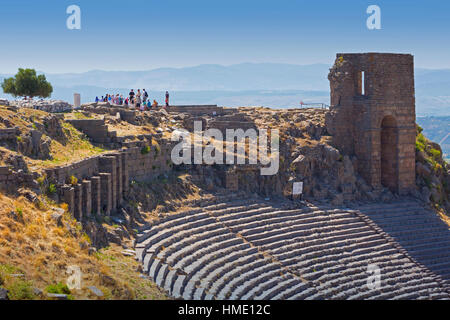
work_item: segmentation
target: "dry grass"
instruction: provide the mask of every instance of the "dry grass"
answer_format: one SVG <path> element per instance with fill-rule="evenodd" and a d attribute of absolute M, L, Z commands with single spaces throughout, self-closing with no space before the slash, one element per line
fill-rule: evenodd
<path fill-rule="evenodd" d="M 50 153 L 53 159 L 51 160 L 37 160 L 24 156 L 24 160 L 30 167 L 30 169 L 35 170 L 71 163 L 85 158 L 91 156 L 105 152 L 103 149 L 93 146 L 84 135 L 68 123 L 62 122 L 66 137 L 66 142 L 62 142 L 52 139 L 50 149 Z M 13 125 L 19 127 L 22 134 L 29 132 L 33 127 L 33 122 L 42 124 L 42 119 L 49 114 L 43 111 L 25 108 L 19 108 L 17 112 L 9 110 L 5 107 L 0 106 L 0 117 L 8 121 Z M 2 148 L 5 153 L 15 153 L 15 151 Z M 85 116 L 77 111 L 75 114 L 79 114 L 78 117 Z M 0 122 L 0 128 L 5 127 L 4 123 Z"/>
<path fill-rule="evenodd" d="M 4 282 L 3 286 L 15 293 L 16 287 L 25 292 L 29 292 L 26 288 L 38 288 L 44 291 L 46 287 L 60 282 L 65 283 L 68 277 L 67 270 L 68 266 L 78 266 L 82 273 L 82 290 L 72 290 L 72 294 L 75 299 L 100 299 L 87 288 L 91 286 L 95 286 L 104 292 L 104 299 L 165 298 L 165 294 L 149 281 L 141 280 L 137 271 L 137 263 L 133 258 L 120 255 L 121 247 L 109 248 L 92 255 L 88 254 L 89 239 L 81 230 L 80 226 L 66 213 L 63 219 L 65 227 L 59 227 L 51 216 L 54 210 L 49 204 L 44 210 L 39 210 L 32 204 L 22 197 L 16 199 L 0 194 L 0 278 L 0 283 Z M 18 298 L 46 298 L 22 293 Z M 17 217 L 13 217 L 9 212 L 15 212 Z M 24 275 L 17 278 L 17 274 Z"/>
<path fill-rule="evenodd" d="M 71 125 L 71 124 L 63 122 L 62 125 L 65 130 L 65 133 L 68 141 L 64 144 L 56 140 L 52 140 L 50 149 L 50 153 L 53 159 L 49 160 L 41 160 L 27 159 L 31 166 L 35 169 L 47 168 L 70 163 L 95 155 L 103 153 L 108 151 L 91 144 L 89 140 L 80 132 Z"/>
<path fill-rule="evenodd" d="M 156 132 L 153 127 L 149 125 L 143 126 L 134 125 L 129 123 L 125 121 L 122 121 L 116 124 L 108 124 L 108 130 L 111 131 L 115 131 L 117 132 L 117 136 L 127 136 L 134 135 L 132 136 L 143 134 L 153 134 Z"/>
<path fill-rule="evenodd" d="M 26 108 L 19 108 L 17 112 L 9 110 L 4 106 L 0 106 L 0 117 L 9 121 L 16 126 L 18 126 L 21 132 L 28 131 L 30 125 L 31 119 L 33 122 L 37 122 L 42 123 L 40 118 L 44 117 L 49 114 L 43 111 Z M 0 128 L 6 128 L 5 124 L 0 122 Z"/>

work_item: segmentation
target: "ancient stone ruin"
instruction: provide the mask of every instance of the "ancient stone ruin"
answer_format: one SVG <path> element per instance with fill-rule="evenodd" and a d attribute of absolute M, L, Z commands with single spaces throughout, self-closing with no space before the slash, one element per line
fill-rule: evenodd
<path fill-rule="evenodd" d="M 414 80 L 414 71 L 413 56 L 405 54 L 392 54 L 368 53 L 366 54 L 337 54 L 337 59 L 329 74 L 331 93 L 331 108 L 327 123 L 327 127 L 333 138 L 333 144 L 346 154 L 354 155 L 358 158 L 357 168 L 359 173 L 374 187 L 384 186 L 395 192 L 406 194 L 414 189 L 415 181 L 415 113 Z"/>
<path fill-rule="evenodd" d="M 113 220 L 121 225 L 114 229 L 133 236 L 134 251 L 143 271 L 172 297 L 190 299 L 450 299 L 450 231 L 426 200 L 417 195 L 415 138 L 416 134 L 413 59 L 412 55 L 367 53 L 363 54 L 338 54 L 334 66 L 330 69 L 331 110 L 305 109 L 276 110 L 260 107 L 225 108 L 216 105 L 174 106 L 162 110 L 140 111 L 106 103 L 87 103 L 75 114 L 44 115 L 42 125 L 27 118 L 21 128 L 16 127 L 12 115 L 0 119 L 4 126 L 0 131 L 0 161 L 0 190 L 13 193 L 19 186 L 37 190 L 39 178 L 53 188 L 52 201 L 67 204 L 68 210 L 94 239 L 102 231 L 93 227 L 99 221 Z M 177 143 L 170 138 L 170 133 L 183 128 L 192 134 L 195 121 L 201 121 L 202 130 L 215 128 L 222 132 L 228 129 L 280 128 L 280 170 L 274 176 L 261 176 L 257 164 L 173 164 L 171 152 Z M 37 159 L 47 159 L 45 149 L 55 137 L 64 142 L 64 127 L 70 127 L 93 145 L 102 147 L 101 153 L 45 168 L 39 174 L 32 169 Z M 179 183 L 200 191 L 193 199 L 180 194 L 161 204 L 150 196 L 162 196 L 148 185 L 177 189 Z M 367 289 L 367 267 L 373 264 L 382 269 L 382 286 L 372 290 Z M 122 243 L 120 234 L 108 232 L 107 242 Z M 302 182 L 302 194 L 293 198 L 294 182 Z M 444 165 L 446 171 L 431 178 L 441 181 L 448 178 L 448 166 Z M 169 183 L 170 177 L 188 176 L 184 182 Z"/>

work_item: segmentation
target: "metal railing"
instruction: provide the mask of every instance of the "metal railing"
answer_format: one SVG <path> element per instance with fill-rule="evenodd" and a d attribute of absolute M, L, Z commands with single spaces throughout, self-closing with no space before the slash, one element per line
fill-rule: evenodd
<path fill-rule="evenodd" d="M 329 109 L 330 106 L 324 103 L 300 103 L 300 107 L 303 108 L 314 108 Z"/>

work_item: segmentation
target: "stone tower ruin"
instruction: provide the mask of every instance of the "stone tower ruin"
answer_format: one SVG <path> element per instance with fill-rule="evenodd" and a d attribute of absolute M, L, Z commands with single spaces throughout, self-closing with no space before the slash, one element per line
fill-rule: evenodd
<path fill-rule="evenodd" d="M 332 137 L 332 144 L 344 153 L 356 157 L 356 165 L 361 176 L 371 185 L 376 188 L 384 186 L 396 193 L 405 194 L 415 188 L 415 138 L 416 134 L 415 119 L 414 66 L 412 54 L 363 53 L 361 54 L 337 54 L 336 62 L 330 70 L 329 76 L 331 93 L 331 103 L 330 112 L 327 118 L 327 128 Z"/>

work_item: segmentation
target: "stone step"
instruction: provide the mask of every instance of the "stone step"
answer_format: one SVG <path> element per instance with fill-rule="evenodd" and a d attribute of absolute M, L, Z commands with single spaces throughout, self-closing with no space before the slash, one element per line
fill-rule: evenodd
<path fill-rule="evenodd" d="M 318 228 L 309 229 L 302 232 L 297 232 L 295 237 L 292 239 L 284 239 L 275 241 L 261 246 L 264 250 L 271 252 L 278 249 L 282 247 L 286 247 L 297 244 L 300 239 L 311 239 L 317 236 L 325 236 L 334 235 L 337 237 L 349 234 L 356 234 L 373 233 L 373 230 L 368 226 L 361 222 L 356 224 L 358 225 L 355 228 L 353 224 L 348 225 L 348 228 L 343 227 L 338 229 L 332 226 L 328 227 Z"/>
<path fill-rule="evenodd" d="M 157 221 L 152 224 L 146 225 L 142 227 L 142 231 L 137 235 L 136 240 L 138 242 L 142 242 L 150 236 L 162 230 L 166 229 L 186 223 L 209 217 L 210 216 L 201 209 L 195 209 L 188 212 L 179 213 L 171 215 Z"/>
<path fill-rule="evenodd" d="M 250 286 L 250 288 L 255 286 L 262 282 L 266 281 L 271 278 L 275 276 L 283 274 L 283 271 L 280 264 L 271 262 L 265 264 L 258 268 L 254 268 L 240 273 L 225 285 L 221 292 L 216 295 L 219 299 L 223 297 L 232 300 L 238 300 L 243 292 Z"/>
<path fill-rule="evenodd" d="M 282 261 L 283 265 L 287 267 L 295 268 L 296 270 L 305 268 L 310 267 L 315 263 L 329 263 L 335 261 L 339 261 L 342 259 L 348 258 L 348 260 L 354 261 L 363 259 L 367 259 L 383 255 L 398 254 L 398 250 L 392 247 L 391 243 L 385 243 L 375 247 L 360 249 L 356 249 L 352 251 L 341 252 L 337 252 L 333 251 L 326 252 L 319 257 L 315 257 L 312 255 L 308 257 L 301 258 L 297 257 Z"/>
<path fill-rule="evenodd" d="M 236 244 L 232 243 L 228 243 L 227 242 L 228 246 L 220 250 L 211 252 L 207 254 L 200 256 L 196 260 L 191 263 L 185 263 L 191 261 L 189 260 L 185 261 L 181 266 L 184 271 L 188 273 L 192 273 L 208 265 L 213 261 L 218 261 L 229 256 L 230 253 L 239 255 L 243 252 L 247 252 L 247 250 L 255 251 L 256 253 L 257 249 L 256 248 L 252 248 L 249 244 L 242 242 Z"/>
<path fill-rule="evenodd" d="M 436 244 L 436 247 L 429 247 L 425 248 L 421 247 L 414 247 L 408 248 L 408 251 L 410 255 L 417 259 L 428 259 L 428 257 L 437 258 L 439 257 L 446 258 L 450 261 L 450 242 L 443 244 L 441 243 L 440 245 Z"/>
<path fill-rule="evenodd" d="M 182 257 L 195 252 L 210 245 L 214 245 L 216 242 L 220 242 L 225 240 L 236 239 L 234 235 L 230 233 L 227 229 L 218 229 L 215 231 L 202 234 L 200 237 L 195 234 L 188 237 L 172 244 L 164 250 L 164 256 L 168 263 L 172 265 L 177 261 L 177 258 L 182 258 Z"/>
<path fill-rule="evenodd" d="M 272 208 L 273 209 L 264 213 L 259 213 L 256 222 L 254 216 L 235 217 L 234 219 L 230 219 L 223 222 L 234 231 L 237 232 L 244 229 L 251 229 L 256 227 L 265 226 L 274 223 L 286 221 L 290 221 L 294 219 L 305 219 L 317 217 L 320 218 L 321 216 L 325 217 L 330 215 L 324 211 L 313 211 L 309 208 L 304 209 L 288 210 L 280 210 Z"/>
<path fill-rule="evenodd" d="M 288 278 L 284 280 L 279 282 L 274 286 L 268 290 L 266 290 L 262 292 L 258 292 L 254 297 L 255 300 L 269 300 L 273 297 L 286 290 L 290 287 L 297 285 L 300 281 L 299 279 L 292 277 L 288 277 Z"/>
<path fill-rule="evenodd" d="M 366 268 L 361 268 L 355 272 L 355 270 L 336 276 L 330 277 L 327 279 L 322 277 L 318 279 L 318 282 L 323 284 L 315 288 L 322 292 L 326 289 L 332 289 L 331 294 L 328 298 L 332 298 L 333 295 L 345 293 L 348 289 L 352 290 L 355 288 L 359 288 L 359 290 L 365 291 L 369 290 L 367 287 L 367 281 L 370 274 L 366 272 Z M 384 279 L 388 279 L 395 276 L 396 282 L 400 282 L 403 275 L 405 276 L 405 279 L 421 279 L 420 268 L 412 269 L 411 267 L 403 269 L 401 265 L 395 266 L 384 266 L 381 270 L 381 280 L 382 286 L 385 285 Z"/>
<path fill-rule="evenodd" d="M 215 223 L 198 228 L 194 228 L 188 231 L 184 231 L 180 233 L 175 234 L 152 245 L 147 251 L 155 251 L 161 259 L 171 255 L 175 251 L 174 247 L 178 247 L 183 240 L 189 239 L 187 245 L 192 242 L 195 246 L 195 241 L 202 241 L 209 238 L 219 236 L 224 236 L 229 234 L 228 230 L 222 228 L 220 224 Z"/>
<path fill-rule="evenodd" d="M 255 242 L 259 240 L 271 238 L 275 236 L 279 236 L 281 234 L 285 234 L 303 230 L 307 230 L 313 228 L 319 228 L 327 226 L 333 226 L 339 229 L 344 229 L 348 224 L 362 222 L 358 220 L 359 219 L 352 218 L 341 219 L 337 221 L 317 222 L 292 226 L 285 227 L 270 231 L 257 233 L 255 234 L 251 234 L 241 233 L 248 241 Z M 361 223 L 360 226 L 365 224 Z"/>
<path fill-rule="evenodd" d="M 185 228 L 189 228 L 195 226 L 200 226 L 204 223 L 210 221 L 215 221 L 206 213 L 202 213 L 195 216 L 187 217 L 183 222 L 171 223 L 182 219 L 172 220 L 170 222 L 155 226 L 148 230 L 137 239 L 136 244 L 136 248 L 140 248 L 145 247 L 147 243 L 158 237 L 182 230 Z"/>
<path fill-rule="evenodd" d="M 310 283 L 299 281 L 297 284 L 293 285 L 276 295 L 271 299 L 276 300 L 288 300 L 288 298 L 300 292 L 302 292 L 311 287 Z"/>
<path fill-rule="evenodd" d="M 253 207 L 255 208 L 250 207 L 246 207 L 238 208 L 232 212 L 226 213 L 221 214 L 213 211 L 210 215 L 215 217 L 219 221 L 223 223 L 228 226 L 231 222 L 246 217 L 254 217 L 266 213 L 273 212 L 274 208 L 269 205 L 265 204 L 264 205 L 260 205 Z"/>
<path fill-rule="evenodd" d="M 229 245 L 242 243 L 242 239 L 236 238 L 233 234 L 229 233 L 225 233 L 219 235 L 204 239 L 204 240 L 196 242 L 190 245 L 180 249 L 167 256 L 166 259 L 169 264 L 182 268 L 183 265 L 177 264 L 184 258 L 188 265 L 191 261 L 196 259 L 200 256 L 209 253 L 213 251 L 221 250 L 225 248 Z"/>
<path fill-rule="evenodd" d="M 247 261 L 246 263 L 239 264 L 235 264 L 235 268 L 231 268 L 225 273 L 221 274 L 221 276 L 216 278 L 208 289 L 208 292 L 215 295 L 219 299 L 224 299 L 229 298 L 222 295 L 222 290 L 226 287 L 227 283 L 231 282 L 241 274 L 256 269 L 272 262 L 271 258 L 264 258 L 261 254 L 259 256 Z"/>
<path fill-rule="evenodd" d="M 193 234 L 200 234 L 205 233 L 206 237 L 208 232 L 214 232 L 214 234 L 220 234 L 223 230 L 221 225 L 217 223 L 212 223 L 212 224 L 199 227 L 195 228 L 187 229 L 186 231 L 180 230 L 181 231 L 170 236 L 171 232 L 166 235 L 162 235 L 150 241 L 146 245 L 146 249 L 147 249 L 146 253 L 152 253 L 156 255 L 162 250 L 168 247 L 172 244 L 177 241 Z M 199 236 L 200 241 L 202 236 Z"/>
<path fill-rule="evenodd" d="M 304 268 L 302 271 L 303 277 L 309 281 L 309 274 L 317 274 L 314 280 L 316 280 L 321 283 L 332 283 L 333 286 L 337 284 L 333 282 L 337 278 L 339 282 L 341 277 L 353 276 L 362 272 L 367 272 L 367 269 L 370 264 L 375 264 L 382 269 L 385 267 L 396 268 L 414 268 L 415 266 L 412 262 L 407 259 L 395 259 L 393 256 L 392 260 L 389 260 L 389 256 L 378 256 L 369 261 L 365 260 L 356 260 L 356 261 L 344 264 L 340 260 L 338 265 L 328 262 L 328 267 L 316 266 L 312 266 L 308 268 Z M 353 257 L 348 259 L 354 259 Z"/>
<path fill-rule="evenodd" d="M 321 244 L 331 244 L 342 241 L 351 241 L 349 240 L 359 241 L 366 238 L 375 236 L 380 237 L 379 235 L 375 234 L 372 230 L 368 230 L 363 232 L 349 232 L 349 230 L 340 231 L 340 232 L 321 234 L 316 234 L 311 236 L 299 238 L 297 243 L 287 244 L 276 249 L 270 250 L 270 253 L 274 255 L 286 253 L 301 248 L 307 248 L 315 246 Z"/>
<path fill-rule="evenodd" d="M 370 212 L 375 213 L 379 212 L 381 213 L 394 211 L 396 210 L 407 209 L 411 208 L 412 209 L 423 209 L 424 207 L 420 203 L 412 201 L 405 201 L 405 202 L 383 203 L 382 205 L 378 204 L 373 204 L 365 205 L 358 207 L 358 210 L 366 212 Z"/>
<path fill-rule="evenodd" d="M 439 235 L 440 234 L 433 234 L 423 238 L 416 238 L 412 240 L 408 240 L 407 236 L 406 238 L 400 237 L 402 238 L 390 235 L 403 246 L 410 249 L 424 247 L 429 246 L 427 245 L 433 246 L 433 243 L 439 244 L 444 243 L 450 243 L 450 238 L 447 233 Z"/>
<path fill-rule="evenodd" d="M 354 279 L 351 283 L 351 285 L 347 284 L 343 284 L 335 288 L 337 294 L 333 296 L 333 299 L 349 299 L 349 297 L 361 295 L 362 293 L 366 293 L 370 292 L 369 296 L 374 295 L 378 295 L 382 293 L 378 290 L 370 290 L 367 286 L 367 274 Z M 421 276 L 420 274 L 409 274 L 405 275 L 401 270 L 396 270 L 388 272 L 382 277 L 381 290 L 385 292 L 390 292 L 396 295 L 396 292 L 407 283 L 414 280 L 420 280 Z M 396 282 L 395 286 L 390 285 L 383 282 L 383 278 L 387 279 L 391 279 Z M 417 288 L 418 289 L 423 285 L 418 285 Z"/>
<path fill-rule="evenodd" d="M 240 250 L 239 252 L 233 251 L 229 252 L 221 258 L 214 261 L 210 261 L 210 263 L 196 269 L 190 273 L 190 280 L 197 284 L 201 287 L 207 289 L 211 286 L 213 281 L 218 278 L 222 276 L 222 274 L 234 268 L 241 263 L 246 263 L 253 259 L 257 259 L 260 255 L 255 248 L 248 247 L 248 248 L 244 250 Z M 208 290 L 205 291 L 209 294 Z"/>
<path fill-rule="evenodd" d="M 317 253 L 330 252 L 346 252 L 355 250 L 363 248 L 370 248 L 374 246 L 379 245 L 386 243 L 386 240 L 380 235 L 375 234 L 370 236 L 362 238 L 352 239 L 345 240 L 321 244 L 308 246 L 309 247 L 295 249 L 285 253 L 273 254 L 275 258 L 281 261 L 295 257 L 299 257 L 305 259 L 312 256 L 316 256 Z"/>
<path fill-rule="evenodd" d="M 266 284 L 271 281 L 276 277 L 280 277 L 285 274 L 280 265 L 278 267 L 271 270 L 271 271 L 258 274 L 257 276 L 254 276 L 242 283 L 235 289 L 230 297 L 230 300 L 239 300 L 254 288 Z"/>
<path fill-rule="evenodd" d="M 288 218 L 276 223 L 267 224 L 263 224 L 259 227 L 239 228 L 231 228 L 234 232 L 238 232 L 243 235 L 246 236 L 264 232 L 268 232 L 285 228 L 301 225 L 306 225 L 310 224 L 319 223 L 327 224 L 332 221 L 334 224 L 338 224 L 340 222 L 343 224 L 359 221 L 359 219 L 348 215 L 349 214 L 338 214 L 331 216 L 317 216 L 308 218 L 304 218 L 300 216 L 288 217 Z"/>
<path fill-rule="evenodd" d="M 292 277 L 292 275 L 290 274 L 286 274 L 282 276 L 275 276 L 271 279 L 265 282 L 263 282 L 257 285 L 243 295 L 240 299 L 241 300 L 250 300 L 254 299 L 254 296 L 259 292 L 263 292 L 267 290 L 268 290 L 276 285 L 280 282 Z"/>

